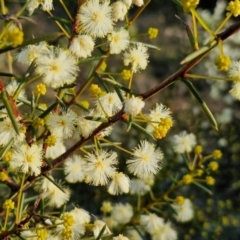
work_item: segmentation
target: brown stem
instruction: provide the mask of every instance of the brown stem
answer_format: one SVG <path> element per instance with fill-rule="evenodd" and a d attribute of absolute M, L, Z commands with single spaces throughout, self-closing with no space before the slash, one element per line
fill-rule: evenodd
<path fill-rule="evenodd" d="M 151 1 L 152 0 L 147 0 L 142 7 L 140 7 L 136 13 L 134 15 L 129 21 L 128 25 L 131 26 L 140 15 Z"/>

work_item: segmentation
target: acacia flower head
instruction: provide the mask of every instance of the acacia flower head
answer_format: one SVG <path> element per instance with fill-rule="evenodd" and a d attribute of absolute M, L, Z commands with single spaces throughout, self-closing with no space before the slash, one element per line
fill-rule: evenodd
<path fill-rule="evenodd" d="M 132 72 L 135 73 L 146 68 L 148 63 L 148 58 L 149 56 L 147 52 L 147 47 L 140 43 L 138 43 L 128 49 L 124 54 L 123 60 L 125 66 L 131 65 Z"/>
<path fill-rule="evenodd" d="M 41 2 L 41 3 L 43 11 L 51 11 L 53 8 L 53 0 L 44 0 L 42 1 Z"/>
<path fill-rule="evenodd" d="M 72 52 L 79 58 L 83 58 L 84 59 L 91 56 L 92 54 L 93 49 L 94 51 L 94 46 L 95 44 L 91 36 L 87 35 L 79 35 L 75 37 L 74 37 L 71 42 L 69 49 Z"/>
<path fill-rule="evenodd" d="M 132 76 L 132 72 L 130 70 L 124 69 L 123 70 L 121 73 L 123 80 L 127 80 L 126 81 L 130 80 Z"/>
<path fill-rule="evenodd" d="M 109 179 L 113 177 L 115 175 L 116 171 L 115 165 L 118 163 L 117 158 L 117 154 L 114 152 L 109 152 L 102 150 L 100 150 L 93 153 L 89 153 L 89 154 L 85 156 L 84 173 L 85 171 L 85 182 L 97 186 L 102 185 L 106 185 L 109 181 Z"/>
<path fill-rule="evenodd" d="M 158 29 L 156 28 L 149 28 L 148 31 L 148 35 L 150 39 L 153 39 L 157 37 L 158 33 Z"/>
<path fill-rule="evenodd" d="M 111 212 L 113 207 L 111 202 L 109 201 L 104 201 L 102 204 L 101 209 L 100 209 L 102 213 L 103 211 L 104 214 L 109 213 Z"/>
<path fill-rule="evenodd" d="M 26 65 L 30 65 L 37 57 L 39 57 L 44 54 L 47 54 L 48 50 L 49 52 L 49 47 L 47 43 L 43 41 L 35 45 L 29 45 L 21 50 L 16 56 L 16 60 L 21 63 Z"/>
<path fill-rule="evenodd" d="M 78 117 L 77 125 L 80 135 L 81 135 L 85 138 L 87 138 L 101 123 L 99 122 L 86 119 L 84 118 L 87 117 L 95 117 L 96 114 L 94 110 L 89 110 L 88 114 L 83 114 L 82 116 Z"/>
<path fill-rule="evenodd" d="M 141 179 L 133 178 L 135 179 L 131 179 L 130 192 L 130 194 L 136 194 L 140 196 L 143 196 L 144 195 L 151 190 L 150 186 L 145 183 L 146 182 Z"/>
<path fill-rule="evenodd" d="M 122 0 L 122 2 L 128 7 L 126 8 L 130 8 L 132 4 L 133 1 L 131 0 Z"/>
<path fill-rule="evenodd" d="M 12 80 L 6 87 L 6 91 L 8 92 L 8 95 L 13 96 L 14 96 L 14 95 L 20 84 L 20 82 L 19 84 L 16 80 Z M 27 100 L 26 91 L 27 90 L 23 89 L 19 92 L 18 97 L 18 99 L 23 100 Z"/>
<path fill-rule="evenodd" d="M 16 143 L 18 143 L 22 142 L 25 138 L 25 128 L 19 121 L 19 119 L 16 119 L 16 121 L 17 125 L 20 130 L 20 132 L 21 133 L 17 134 L 9 117 L 5 117 L 1 122 L 0 120 L 0 146 L 6 146 L 12 139 L 16 145 Z"/>
<path fill-rule="evenodd" d="M 146 141 L 141 141 L 140 145 L 134 149 L 131 159 L 127 160 L 127 167 L 130 173 L 132 173 L 139 178 L 144 179 L 145 179 L 151 175 L 153 175 L 157 173 L 161 168 L 162 161 L 163 157 L 163 154 L 159 148 L 155 149 L 155 145 Z"/>
<path fill-rule="evenodd" d="M 71 157 L 67 159 L 67 160 L 64 164 L 64 173 L 66 174 L 66 178 L 65 178 L 68 182 L 72 183 L 81 182 L 84 180 L 85 174 L 84 176 L 83 165 L 83 160 L 79 155 L 75 155 Z"/>
<path fill-rule="evenodd" d="M 127 48 L 127 47 L 129 43 L 129 33 L 126 29 L 122 28 L 118 29 L 117 29 L 108 34 L 108 39 L 110 47 L 110 53 L 113 54 L 118 54 Z"/>
<path fill-rule="evenodd" d="M 19 27 L 14 24 L 12 24 L 8 29 L 8 30 L 5 35 L 5 43 L 7 43 L 7 44 L 12 46 L 13 47 L 17 47 L 17 46 L 22 44 L 24 39 L 24 33 Z"/>
<path fill-rule="evenodd" d="M 62 224 L 58 224 L 58 222 L 56 222 L 57 226 L 56 231 L 57 236 L 59 236 L 62 240 L 63 235 L 66 234 L 65 230 L 67 229 L 71 232 L 72 236 L 71 240 L 72 239 L 78 239 L 84 234 L 86 230 L 85 228 L 85 224 L 88 224 L 90 221 L 90 216 L 88 212 L 83 209 L 75 207 L 74 209 L 69 212 L 66 212 L 61 215 Z"/>
<path fill-rule="evenodd" d="M 129 191 L 130 180 L 128 176 L 127 176 L 121 172 L 117 172 L 113 177 L 108 189 L 108 192 L 113 195 L 116 195 L 124 193 L 128 193 Z"/>
<path fill-rule="evenodd" d="M 208 164 L 208 168 L 212 171 L 217 171 L 219 167 L 219 166 L 218 162 L 214 161 L 213 161 Z"/>
<path fill-rule="evenodd" d="M 240 61 L 234 61 L 229 70 L 228 71 L 228 77 L 232 79 L 233 81 L 238 82 L 240 81 Z"/>
<path fill-rule="evenodd" d="M 9 163 L 10 165 L 10 169 L 13 171 L 18 171 L 26 174 L 35 175 L 35 176 L 39 175 L 41 171 L 40 169 L 42 165 L 42 148 L 37 145 L 33 144 L 30 146 L 26 144 L 21 145 L 13 148 L 12 155 L 12 157 Z"/>
<path fill-rule="evenodd" d="M 74 209 L 69 212 L 74 216 L 75 222 L 80 224 L 83 225 L 81 224 L 85 224 L 89 223 L 91 218 L 88 212 L 85 210 L 84 209 L 75 207 Z"/>
<path fill-rule="evenodd" d="M 49 206 L 53 206 L 58 208 L 62 206 L 63 204 L 67 203 L 70 197 L 70 193 L 69 189 L 62 184 L 58 182 L 57 184 L 62 187 L 60 188 L 47 179 L 45 178 L 39 182 L 36 188 L 38 191 L 42 192 L 42 196 L 48 201 Z M 54 179 L 53 180 L 54 182 Z"/>
<path fill-rule="evenodd" d="M 144 1 L 142 0 L 132 0 L 132 3 L 139 7 L 141 7 L 144 3 Z"/>
<path fill-rule="evenodd" d="M 103 37 L 107 35 L 108 33 L 112 31 L 113 27 L 113 23 L 111 15 L 112 8 L 111 10 L 110 2 L 108 0 L 104 1 L 94 0 L 90 0 L 83 4 L 82 4 L 77 15 L 77 18 L 79 22 L 80 32 L 89 35 L 93 37 Z"/>
<path fill-rule="evenodd" d="M 140 223 L 148 233 L 153 234 L 160 230 L 158 229 L 161 228 L 163 226 L 163 222 L 164 222 L 162 218 L 157 216 L 157 215 L 153 213 L 154 214 L 142 215 L 140 217 Z"/>
<path fill-rule="evenodd" d="M 190 200 L 190 199 L 185 198 L 183 204 L 174 203 L 171 205 L 174 210 L 175 210 L 176 214 L 174 215 L 177 221 L 181 222 L 185 222 L 190 221 L 193 217 L 194 215 L 192 203 Z"/>
<path fill-rule="evenodd" d="M 123 107 L 121 100 L 119 98 L 118 94 L 115 92 L 110 92 L 102 96 L 96 100 L 96 108 L 100 114 L 104 116 L 104 115 L 111 116 Z"/>
<path fill-rule="evenodd" d="M 191 9 L 195 9 L 199 3 L 199 0 L 181 0 L 181 3 L 185 12 L 189 12 Z"/>
<path fill-rule="evenodd" d="M 206 180 L 207 185 L 214 185 L 215 183 L 215 179 L 213 177 L 209 176 L 208 177 L 207 175 Z"/>
<path fill-rule="evenodd" d="M 53 135 L 49 135 L 44 141 L 45 144 L 49 147 L 51 147 L 55 145 L 57 141 L 56 137 Z"/>
<path fill-rule="evenodd" d="M 111 232 L 105 222 L 104 222 L 100 220 L 96 220 L 94 223 L 93 230 L 94 237 L 97 238 L 104 227 L 105 227 L 105 229 L 103 233 L 104 234 L 111 234 Z"/>
<path fill-rule="evenodd" d="M 73 55 L 69 50 L 65 50 L 60 48 L 56 48 L 52 47 L 50 50 L 36 58 L 36 71 L 37 73 L 42 75 L 43 76 L 43 80 L 45 84 L 52 87 L 53 88 L 57 88 L 62 86 L 65 84 L 70 84 L 74 82 L 78 74 L 79 70 L 76 59 Z"/>
<path fill-rule="evenodd" d="M 232 88 L 229 92 L 232 96 L 238 100 L 240 100 L 240 82 L 235 82 L 232 87 Z"/>
<path fill-rule="evenodd" d="M 32 15 L 35 9 L 38 8 L 39 4 L 40 6 L 40 1 L 38 0 L 28 0 L 28 3 L 27 8 L 30 16 L 31 15 Z"/>
<path fill-rule="evenodd" d="M 62 154 L 66 151 L 66 147 L 63 143 L 62 140 L 57 139 L 57 141 L 54 146 L 48 146 L 46 152 L 45 156 L 46 158 L 50 158 L 52 159 L 56 158 Z"/>
<path fill-rule="evenodd" d="M 125 16 L 128 10 L 128 6 L 122 1 L 121 2 L 120 0 L 115 2 L 111 5 L 112 7 L 112 17 L 114 22 L 116 22 L 120 20 L 121 21 L 123 21 L 125 18 Z"/>
<path fill-rule="evenodd" d="M 152 240 L 177 240 L 177 233 L 175 229 L 173 227 L 171 222 L 169 221 L 165 222 L 163 224 L 156 233 L 152 234 Z"/>
<path fill-rule="evenodd" d="M 235 1 L 230 1 L 226 9 L 228 11 L 235 17 L 236 17 L 240 15 L 240 4 L 239 0 L 233 0 Z"/>
<path fill-rule="evenodd" d="M 173 121 L 171 115 L 171 111 L 165 105 L 161 104 L 156 104 L 155 108 L 152 110 L 150 110 L 150 114 L 147 115 L 148 121 L 149 121 L 147 125 L 146 130 L 152 134 L 156 139 L 160 139 L 166 136 L 167 133 L 172 126 L 173 125 Z"/>
<path fill-rule="evenodd" d="M 120 224 L 125 224 L 129 222 L 133 216 L 133 210 L 132 206 L 128 203 L 124 204 L 123 203 L 119 203 L 115 205 L 114 204 L 111 214 L 111 218 Z"/>
<path fill-rule="evenodd" d="M 176 135 L 174 135 L 172 140 L 173 146 L 174 151 L 177 153 L 191 152 L 196 144 L 196 139 L 195 135 L 191 133 L 189 134 L 188 135 L 186 131 L 182 131 L 180 134 Z"/>
<path fill-rule="evenodd" d="M 75 129 L 75 126 L 77 122 L 77 117 L 76 113 L 70 110 L 65 111 L 67 112 L 64 111 L 60 114 L 62 115 L 53 114 L 49 115 L 46 120 L 46 124 L 48 127 L 52 135 L 60 138 L 65 139 L 72 137 Z"/>
<path fill-rule="evenodd" d="M 2 206 L 4 210 L 14 209 L 15 203 L 15 201 L 14 203 L 12 199 L 6 199 L 3 204 L 3 206 Z"/>
<path fill-rule="evenodd" d="M 28 2 L 27 8 L 30 16 L 31 15 L 32 15 L 35 9 L 39 7 L 40 4 L 41 6 L 43 11 L 51 11 L 53 8 L 53 0 L 40 0 L 42 1 L 36 0 L 28 0 L 29 4 Z"/>
<path fill-rule="evenodd" d="M 223 71 L 228 71 L 228 70 L 232 63 L 231 64 L 231 60 L 230 57 L 226 55 L 222 55 L 220 54 L 215 60 L 215 64 L 218 69 L 218 70 Z"/>
<path fill-rule="evenodd" d="M 142 99 L 138 97 L 132 96 L 132 97 L 126 100 L 124 104 L 124 111 L 128 114 L 134 116 L 138 115 L 141 111 L 145 104 L 145 103 Z"/>

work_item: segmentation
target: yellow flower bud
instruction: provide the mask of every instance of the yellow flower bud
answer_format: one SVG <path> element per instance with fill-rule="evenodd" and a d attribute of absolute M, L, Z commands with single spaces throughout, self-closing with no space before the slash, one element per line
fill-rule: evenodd
<path fill-rule="evenodd" d="M 220 159 L 222 156 L 222 152 L 219 150 L 214 150 L 212 153 L 213 160 L 214 159 Z"/>
<path fill-rule="evenodd" d="M 217 171 L 219 167 L 219 166 L 218 162 L 214 161 L 212 163 L 211 161 L 208 165 L 209 169 L 213 171 Z"/>
<path fill-rule="evenodd" d="M 15 203 L 11 200 L 13 199 L 8 199 L 4 201 L 3 205 L 3 209 L 7 210 L 8 209 L 14 209 Z"/>
<path fill-rule="evenodd" d="M 7 180 L 8 178 L 8 174 L 4 172 L 0 172 L 0 181 L 4 181 L 3 182 Z"/>
<path fill-rule="evenodd" d="M 148 35 L 150 39 L 153 39 L 157 37 L 158 33 L 158 29 L 156 28 L 149 28 L 148 31 Z"/>
<path fill-rule="evenodd" d="M 227 71 L 231 65 L 231 61 L 229 57 L 230 56 L 223 55 L 219 55 L 217 59 L 215 60 L 215 64 L 220 71 Z"/>
<path fill-rule="evenodd" d="M 201 154 L 203 150 L 202 146 L 201 145 L 197 145 L 197 147 L 196 145 L 194 150 L 195 154 Z"/>
<path fill-rule="evenodd" d="M 130 80 L 132 76 L 132 72 L 129 70 L 124 69 L 121 74 L 123 79 L 126 80 Z"/>
<path fill-rule="evenodd" d="M 37 94 L 41 95 L 45 95 L 46 93 L 46 85 L 42 83 L 41 83 L 37 85 L 35 91 Z"/>
<path fill-rule="evenodd" d="M 88 101 L 81 101 L 80 103 L 84 108 L 88 109 L 90 105 Z"/>
<path fill-rule="evenodd" d="M 198 175 L 196 176 L 200 176 L 199 177 L 203 175 L 204 171 L 201 169 L 197 169 L 196 174 Z"/>
<path fill-rule="evenodd" d="M 4 155 L 3 160 L 7 162 L 9 162 L 12 156 L 12 152 L 9 150 L 10 151 L 6 151 L 8 152 Z"/>
<path fill-rule="evenodd" d="M 185 199 L 183 196 L 177 196 L 175 200 L 177 204 L 182 205 L 184 203 Z"/>
<path fill-rule="evenodd" d="M 190 174 L 186 174 L 185 176 L 184 174 L 182 181 L 183 179 L 184 184 L 186 184 L 187 185 L 192 183 L 193 179 L 193 178 Z"/>
<path fill-rule="evenodd" d="M 39 128 L 43 127 L 45 122 L 44 123 L 44 119 L 40 118 L 36 118 L 33 122 L 33 123 L 34 128 Z"/>
<path fill-rule="evenodd" d="M 50 147 L 55 145 L 57 141 L 55 136 L 50 135 L 50 136 L 47 137 L 45 141 L 46 144 Z"/>
<path fill-rule="evenodd" d="M 214 185 L 215 183 L 215 179 L 213 177 L 209 176 L 207 177 L 206 178 L 206 183 L 209 185 Z"/>

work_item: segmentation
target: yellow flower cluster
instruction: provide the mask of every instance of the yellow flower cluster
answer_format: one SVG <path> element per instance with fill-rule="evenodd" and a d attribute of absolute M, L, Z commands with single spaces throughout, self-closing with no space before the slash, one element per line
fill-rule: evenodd
<path fill-rule="evenodd" d="M 186 174 L 185 176 L 184 174 L 182 181 L 183 179 L 184 184 L 188 185 L 192 183 L 193 182 L 193 178 L 190 174 Z"/>
<path fill-rule="evenodd" d="M 45 141 L 46 144 L 50 147 L 55 145 L 57 140 L 56 141 L 56 137 L 51 135 L 47 137 Z"/>
<path fill-rule="evenodd" d="M 214 159 L 220 159 L 222 156 L 222 152 L 219 150 L 214 150 L 212 153 L 213 160 Z"/>
<path fill-rule="evenodd" d="M 65 227 L 63 231 L 62 230 L 62 235 L 63 239 L 71 239 L 73 234 L 72 230 L 71 226 L 72 227 L 75 222 L 73 217 L 72 215 L 67 213 L 68 214 L 65 214 L 62 218 L 64 227 Z"/>
<path fill-rule="evenodd" d="M 132 76 L 132 72 L 129 70 L 124 69 L 121 74 L 123 79 L 126 80 L 130 80 Z"/>
<path fill-rule="evenodd" d="M 89 102 L 84 100 L 85 101 L 81 101 L 80 104 L 80 106 L 81 104 L 84 108 L 89 109 L 89 105 L 90 106 Z"/>
<path fill-rule="evenodd" d="M 209 176 L 207 177 L 206 178 L 206 183 L 209 185 L 214 185 L 215 183 L 215 179 L 213 177 Z"/>
<path fill-rule="evenodd" d="M 228 11 L 235 17 L 236 17 L 240 15 L 240 4 L 239 0 L 234 0 L 236 1 L 231 1 L 228 5 L 226 9 Z"/>
<path fill-rule="evenodd" d="M 100 67 L 101 70 L 104 71 L 106 70 L 107 66 L 107 65 L 105 61 L 103 62 L 102 63 Z"/>
<path fill-rule="evenodd" d="M 46 93 L 46 85 L 42 83 L 41 83 L 37 85 L 35 91 L 37 94 L 41 95 L 45 95 Z"/>
<path fill-rule="evenodd" d="M 180 205 L 184 205 L 183 204 L 185 200 L 186 199 L 182 196 L 177 196 L 176 199 L 176 203 Z"/>
<path fill-rule="evenodd" d="M 33 121 L 33 125 L 35 128 L 39 128 L 43 127 L 45 122 L 44 123 L 44 119 L 38 118 Z"/>
<path fill-rule="evenodd" d="M 90 94 L 91 95 L 96 97 L 96 96 L 100 97 L 99 96 L 105 95 L 105 92 L 101 90 L 101 89 L 97 84 L 93 84 L 91 85 L 89 90 Z"/>
<path fill-rule="evenodd" d="M 215 64 L 220 71 L 227 71 L 231 65 L 231 61 L 229 57 L 230 56 L 223 55 L 219 55 L 215 61 Z"/>
<path fill-rule="evenodd" d="M 201 169 L 197 169 L 196 174 L 196 175 L 200 177 L 201 176 L 203 175 L 204 171 Z"/>
<path fill-rule="evenodd" d="M 68 228 L 64 228 L 66 229 L 63 229 L 62 234 L 61 234 L 63 238 L 63 239 L 70 240 L 72 238 L 73 234 L 72 229 Z"/>
<path fill-rule="evenodd" d="M 197 145 L 194 150 L 195 154 L 201 154 L 203 150 L 202 146 L 201 145 Z"/>
<path fill-rule="evenodd" d="M 209 169 L 213 171 L 217 171 L 219 167 L 219 166 L 218 162 L 214 161 L 212 163 L 211 161 L 208 165 Z"/>
<path fill-rule="evenodd" d="M 36 239 L 41 240 L 45 240 L 47 238 L 48 234 L 48 233 L 45 229 L 41 228 L 42 229 L 37 229 L 36 234 L 37 232 L 37 236 L 38 238 Z"/>
<path fill-rule="evenodd" d="M 12 152 L 10 151 L 8 151 L 3 158 L 4 161 L 9 162 L 12 156 Z"/>
<path fill-rule="evenodd" d="M 0 181 L 5 181 L 9 178 L 8 177 L 7 173 L 3 172 L 0 172 Z"/>
<path fill-rule="evenodd" d="M 71 227 L 74 223 L 74 219 L 72 215 L 70 214 L 66 214 L 62 217 L 63 223 L 63 224 L 67 229 L 67 227 Z"/>
<path fill-rule="evenodd" d="M 15 203 L 11 200 L 13 199 L 8 199 L 4 201 L 3 205 L 3 209 L 7 210 L 8 209 L 14 209 L 15 205 Z"/>
<path fill-rule="evenodd" d="M 111 202 L 107 201 L 103 202 L 101 209 L 101 211 L 105 214 L 110 213 L 111 212 L 113 207 Z"/>
<path fill-rule="evenodd" d="M 185 12 L 189 12 L 191 9 L 195 9 L 199 3 L 199 0 L 181 0 L 181 3 Z"/>
<path fill-rule="evenodd" d="M 19 28 L 15 27 L 11 29 L 10 29 L 7 34 L 5 40 L 6 42 L 11 43 L 12 47 L 17 47 L 17 46 L 22 44 L 24 39 L 24 35 L 23 30 L 22 32 Z"/>
<path fill-rule="evenodd" d="M 47 105 L 44 103 L 40 103 L 39 106 L 44 109 L 47 109 Z"/>
<path fill-rule="evenodd" d="M 156 127 L 154 129 L 153 134 L 156 139 L 161 139 L 166 136 L 166 135 L 169 130 L 173 125 L 173 123 L 172 118 L 168 117 L 167 118 L 161 119 L 161 120 L 160 124 Z"/>
<path fill-rule="evenodd" d="M 158 29 L 156 28 L 149 28 L 148 31 L 148 35 L 150 39 L 153 39 L 157 37 L 158 33 Z"/>

